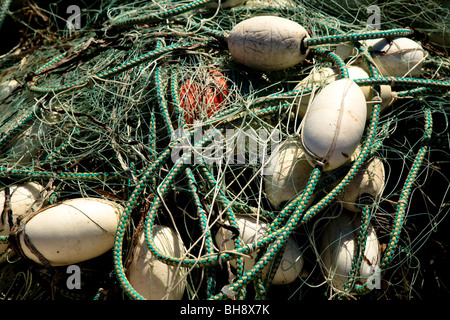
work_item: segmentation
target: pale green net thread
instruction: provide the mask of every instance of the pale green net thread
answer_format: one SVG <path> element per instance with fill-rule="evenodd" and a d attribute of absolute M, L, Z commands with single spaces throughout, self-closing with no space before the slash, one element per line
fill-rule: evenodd
<path fill-rule="evenodd" d="M 374 103 L 371 119 L 368 123 L 367 135 L 360 154 L 340 183 L 310 209 L 305 207 L 321 176 L 321 167 L 316 167 L 311 175 L 307 188 L 284 207 L 276 217 L 268 215 L 271 220 L 270 226 L 264 237 L 255 243 L 243 247 L 239 237 L 235 241 L 236 246 L 235 253 L 220 253 L 215 252 L 206 214 L 197 191 L 195 170 L 211 189 L 218 183 L 201 157 L 199 166 L 195 169 L 184 164 L 186 158 L 182 158 L 171 166 L 164 178 L 159 183 L 155 176 L 162 166 L 167 165 L 172 149 L 177 145 L 174 140 L 158 154 L 156 144 L 157 140 L 155 112 L 157 108 L 165 126 L 166 136 L 174 132 L 164 89 L 168 83 L 163 77 L 163 68 L 156 66 L 154 70 L 154 83 L 156 88 L 157 106 L 150 114 L 149 149 L 153 152 L 152 161 L 147 168 L 122 172 L 66 172 L 41 170 L 37 167 L 53 163 L 73 142 L 79 134 L 80 128 L 76 126 L 63 143 L 32 168 L 18 168 L 0 167 L 2 174 L 12 177 L 26 177 L 37 179 L 103 181 L 131 182 L 128 172 L 139 175 L 134 190 L 128 198 L 117 232 L 113 250 L 115 274 L 121 286 L 131 299 L 142 299 L 141 295 L 134 290 L 128 281 L 122 264 L 124 237 L 132 210 L 140 204 L 141 195 L 149 183 L 155 194 L 145 220 L 146 242 L 152 253 L 161 261 L 170 265 L 186 267 L 207 268 L 211 271 L 207 278 L 207 299 L 246 298 L 246 286 L 253 280 L 257 299 L 264 299 L 276 271 L 287 240 L 294 230 L 309 221 L 334 200 L 377 146 L 374 139 L 378 129 L 379 105 Z M 192 198 L 198 211 L 200 226 L 205 234 L 206 252 L 201 258 L 179 259 L 162 254 L 154 244 L 151 231 L 165 195 L 174 184 L 174 180 L 182 173 L 186 176 Z M 67 94 L 71 91 L 83 90 L 102 81 L 107 81 L 141 66 L 180 50 L 188 50 L 192 47 L 206 47 L 210 41 L 188 41 L 165 45 L 159 39 L 155 48 L 108 69 L 66 84 L 46 87 L 27 82 L 27 89 L 41 95 Z M 184 6 L 164 11 L 152 8 L 158 12 L 141 15 L 140 10 L 120 16 L 108 27 L 122 29 L 131 28 L 139 24 L 159 22 L 197 8 L 211 1 L 195 1 Z M 405 91 L 403 95 L 419 94 L 426 91 L 440 92 L 449 88 L 449 82 L 423 79 L 380 77 L 372 73 L 371 78 L 354 80 L 359 85 L 377 86 L 382 84 L 421 87 Z M 410 190 L 426 152 L 426 145 L 419 152 L 404 186 L 396 218 L 396 229 L 392 230 L 391 241 L 380 266 L 383 271 L 388 267 L 396 248 Z M 394 30 L 351 33 L 342 32 L 337 35 L 326 35 L 305 40 L 305 45 L 312 47 L 386 36 L 396 37 L 411 34 L 410 29 L 394 29 Z M 215 293 L 214 265 L 237 258 L 236 280 L 220 293 Z M 251 107 L 256 116 L 274 115 L 289 108 L 290 104 L 277 104 L 278 100 L 299 92 L 287 92 L 268 96 L 259 103 L 254 103 Z M 236 228 L 235 213 L 241 210 L 245 212 L 253 209 L 238 202 L 234 203 L 228 199 L 226 193 L 218 187 L 217 203 L 225 210 L 227 222 Z M 51 109 L 40 108 L 37 103 L 35 108 L 30 114 L 25 114 L 18 123 L 0 136 L 0 147 L 6 146 L 28 124 L 36 118 L 38 110 L 44 112 Z M 361 262 L 361 255 L 357 253 L 345 292 L 367 293 L 367 287 L 352 283 Z M 328 56 L 338 67 L 342 77 L 349 77 L 344 61 L 334 54 L 317 47 L 312 50 L 315 54 Z M 246 112 L 242 106 L 231 107 L 214 115 L 208 123 L 213 123 L 237 113 L 243 118 Z M 242 255 L 255 250 L 259 253 L 254 267 L 244 273 Z M 363 252 L 368 223 L 368 210 L 364 208 L 364 222 L 358 242 L 358 253 Z M 225 33 L 192 21 L 194 27 L 220 39 Z M 177 87 L 178 75 L 174 68 L 170 82 L 172 99 L 178 97 Z M 65 52 L 38 69 L 38 75 L 68 56 Z M 425 141 L 431 137 L 431 112 L 426 108 L 425 113 L 426 134 Z M 273 263 L 272 270 L 266 279 L 261 278 L 262 268 Z M 203 147 L 209 143 L 208 136 L 200 141 L 197 147 Z M 74 50 L 80 49 L 86 43 L 80 43 Z M 7 236 L 1 236 L 0 241 L 7 242 Z M 90 119 L 94 125 L 98 125 L 97 119 Z"/>

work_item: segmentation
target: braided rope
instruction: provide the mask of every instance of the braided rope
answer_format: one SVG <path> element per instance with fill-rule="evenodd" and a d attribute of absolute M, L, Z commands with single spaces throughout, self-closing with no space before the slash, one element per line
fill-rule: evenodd
<path fill-rule="evenodd" d="M 368 233 L 370 224 L 370 206 L 364 206 L 362 213 L 362 219 L 360 229 L 360 233 L 355 247 L 351 270 L 350 271 L 346 282 L 344 285 L 343 292 L 339 298 L 342 298 L 349 294 L 352 290 L 355 284 L 357 276 L 361 266 L 365 252 L 368 237 Z"/>
<path fill-rule="evenodd" d="M 351 42 L 360 40 L 380 38 L 387 37 L 394 37 L 407 36 L 413 33 L 411 29 L 393 29 L 389 30 L 385 30 L 381 31 L 378 30 L 359 33 L 352 33 L 336 35 L 326 36 L 314 38 L 306 38 L 302 41 L 306 47 L 316 46 L 317 45 L 334 44 L 346 42 Z"/>
<path fill-rule="evenodd" d="M 93 76 L 78 81 L 63 85 L 54 87 L 41 87 L 34 85 L 29 82 L 26 85 L 27 89 L 35 93 L 42 94 L 48 93 L 53 94 L 64 92 L 85 86 L 89 84 L 93 78 L 103 79 L 107 79 L 127 70 L 137 66 L 150 60 L 177 49 L 180 49 L 190 44 L 188 43 L 183 43 L 179 44 L 175 44 L 164 47 L 158 48 L 154 50 L 144 54 L 138 57 L 121 64 L 108 70 L 99 73 Z M 204 42 L 200 44 L 197 44 L 201 46 L 207 44 Z"/>
<path fill-rule="evenodd" d="M 381 260 L 380 265 L 379 276 L 382 277 L 387 270 L 393 258 L 399 242 L 400 234 L 406 218 L 406 212 L 408 201 L 411 191 L 412 186 L 417 176 L 428 149 L 428 142 L 431 137 L 432 131 L 432 116 L 430 108 L 426 107 L 424 110 L 425 124 L 424 133 L 421 146 L 416 155 L 402 189 L 394 219 L 394 227 L 390 234 L 390 239 L 384 254 Z M 367 294 L 370 290 L 366 282 L 364 285 L 355 285 L 354 291 L 360 294 Z"/>
<path fill-rule="evenodd" d="M 319 48 L 315 48 L 311 51 L 314 52 L 312 53 L 325 55 L 328 57 L 336 64 L 339 70 L 341 79 L 342 78 L 349 78 L 348 68 L 347 67 L 343 59 L 339 56 L 333 52 L 324 50 L 325 49 Z"/>
<path fill-rule="evenodd" d="M 306 206 L 307 201 L 312 193 L 322 171 L 321 167 L 317 166 L 313 170 L 303 193 L 302 192 L 300 204 L 296 208 L 293 214 L 284 226 L 279 229 L 276 233 L 275 239 L 261 258 L 246 274 L 230 285 L 224 290 L 213 298 L 214 300 L 218 300 L 236 295 L 237 291 L 242 289 L 248 282 L 255 278 L 257 274 L 261 273 L 263 268 L 272 260 L 277 253 L 284 245 L 293 230 L 297 227 L 301 220 L 300 218 Z M 264 293 L 264 288 L 260 285 L 259 289 Z M 259 294 L 263 296 L 263 293 Z"/>
<path fill-rule="evenodd" d="M 112 22 L 111 27 L 114 28 L 124 28 L 132 26 L 138 24 L 142 24 L 156 22 L 161 21 L 170 17 L 172 17 L 197 8 L 205 4 L 212 2 L 216 0 L 197 0 L 182 6 L 175 7 L 172 9 L 157 13 L 158 14 L 152 14 L 145 16 L 140 16 L 132 18 L 128 18 L 125 16 L 116 20 Z"/>
<path fill-rule="evenodd" d="M 450 81 L 439 81 L 426 79 L 410 78 L 388 77 L 371 77 L 373 78 L 353 79 L 357 84 L 362 86 L 369 85 L 388 85 L 395 86 L 393 85 L 414 86 L 424 86 L 431 89 L 444 90 L 450 90 Z"/>
<path fill-rule="evenodd" d="M 201 228 L 204 235 L 205 242 L 206 248 L 206 255 L 212 255 L 214 252 L 214 244 L 209 226 L 207 214 L 202 204 L 199 196 L 197 192 L 197 183 L 190 167 L 185 169 L 186 176 L 188 180 L 190 191 L 194 200 L 195 205 L 197 209 L 197 214 L 199 215 L 200 223 Z M 207 291 L 206 293 L 208 298 L 212 296 L 215 289 L 216 284 L 215 279 L 215 269 L 211 267 L 207 269 Z"/>
<path fill-rule="evenodd" d="M 4 244 L 8 243 L 8 235 L 1 235 L 0 238 L 0 244 Z"/>
<path fill-rule="evenodd" d="M 1 132 L 0 139 L 0 150 L 6 146 L 24 127 L 26 125 L 34 118 L 35 114 L 35 110 L 33 107 L 33 110 L 19 120 L 17 121 L 16 125 L 12 128 L 6 133 Z"/>

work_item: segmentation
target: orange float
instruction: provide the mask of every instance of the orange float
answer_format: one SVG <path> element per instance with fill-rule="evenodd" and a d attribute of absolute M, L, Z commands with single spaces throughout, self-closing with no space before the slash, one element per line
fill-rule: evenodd
<path fill-rule="evenodd" d="M 217 112 L 222 111 L 225 106 L 225 100 L 228 93 L 226 80 L 223 74 L 217 71 L 211 69 L 207 69 L 202 76 L 193 80 L 190 79 L 186 80 L 180 89 L 180 106 L 184 114 L 184 118 L 187 124 L 192 124 L 196 120 L 202 120 L 210 117 Z"/>

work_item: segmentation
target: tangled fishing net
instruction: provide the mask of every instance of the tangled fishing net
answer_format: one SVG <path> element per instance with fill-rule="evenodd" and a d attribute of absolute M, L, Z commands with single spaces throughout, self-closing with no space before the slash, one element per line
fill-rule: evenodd
<path fill-rule="evenodd" d="M 28 219 L 20 216 L 10 234 L 1 231 L 0 298 L 6 300 L 91 299 L 183 299 L 187 300 L 256 299 L 423 299 L 450 294 L 447 230 L 449 205 L 449 166 L 450 8 L 443 1 L 399 0 L 394 2 L 293 0 L 247 1 L 233 7 L 214 6 L 215 1 L 97 1 L 77 3 L 70 11 L 66 2 L 2 1 L 0 16 L 2 40 L 7 38 L 0 54 L 0 181 L 3 192 L 2 226 L 11 223 L 7 201 L 13 186 L 34 182 L 42 186 L 28 214 L 36 214 L 69 199 L 104 199 L 120 205 L 122 209 L 110 248 L 98 257 L 71 264 L 79 268 L 81 283 L 70 285 L 73 278 L 67 265 L 52 266 L 41 253 L 43 264 L 29 259 L 12 234 Z M 280 189 L 270 199 L 265 166 L 281 142 L 298 142 L 304 118 L 296 106 L 298 99 L 319 95 L 319 87 L 298 83 L 333 66 L 341 77 L 348 78 L 349 66 L 366 62 L 370 77 L 353 79 L 357 85 L 373 88 L 364 134 L 356 153 L 340 168 L 324 171 L 320 163 L 309 165 L 302 187 L 287 195 Z M 240 21 L 265 15 L 281 17 L 299 23 L 308 31 L 310 51 L 302 62 L 281 70 L 261 72 L 237 62 L 227 49 L 226 36 Z M 420 75 L 380 76 L 373 62 L 374 53 L 361 46 L 363 39 L 406 37 L 420 43 L 424 51 Z M 353 221 L 351 259 L 347 273 L 333 275 L 327 262 L 326 249 L 342 243 L 348 234 L 332 239 L 328 247 L 322 245 L 334 221 L 343 216 Z M 364 194 L 353 204 L 356 213 L 346 209 L 342 195 L 347 185 L 374 159 L 379 159 L 385 170 L 382 192 L 376 196 Z M 377 5 L 381 26 L 377 29 L 368 23 L 370 5 Z M 379 98 L 381 86 L 389 87 L 391 98 L 382 108 Z M 249 236 L 241 225 L 246 220 L 261 227 Z M 235 141 L 245 131 L 239 152 L 224 142 Z M 365 253 L 377 241 L 375 263 Z M 163 272 L 151 281 L 137 272 Z M 340 44 L 351 52 L 346 57 L 334 54 Z M 152 258 L 138 262 L 136 248 Z M 361 276 L 368 264 L 371 268 L 370 282 Z M 70 16 L 80 8 L 79 20 Z"/>

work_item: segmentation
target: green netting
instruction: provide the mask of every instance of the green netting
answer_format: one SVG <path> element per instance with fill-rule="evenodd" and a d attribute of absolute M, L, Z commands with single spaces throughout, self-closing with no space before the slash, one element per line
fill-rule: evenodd
<path fill-rule="evenodd" d="M 101 256 L 79 263 L 83 282 L 79 290 L 67 286 L 67 266 L 47 267 L 37 264 L 16 250 L 11 236 L 2 235 L 1 242 L 12 244 L 0 257 L 0 297 L 6 300 L 91 299 L 144 299 L 130 282 L 127 271 L 139 233 L 145 232 L 145 246 L 161 263 L 185 270 L 180 280 L 186 286 L 182 300 L 261 299 L 307 300 L 312 299 L 423 299 L 449 294 L 448 245 L 444 232 L 448 226 L 449 142 L 448 126 L 450 74 L 449 46 L 450 8 L 444 1 L 398 0 L 394 2 L 344 1 L 248 1 L 233 8 L 209 7 L 213 1 L 96 1 L 74 5 L 81 10 L 80 28 L 71 28 L 67 2 L 2 2 L 0 17 L 1 35 L 13 27 L 22 30 L 0 54 L 0 180 L 2 189 L 34 180 L 43 186 L 44 207 L 69 199 L 95 197 L 114 201 L 124 207 L 111 250 Z M 391 104 L 386 109 L 374 98 L 358 154 L 338 169 L 326 172 L 318 161 L 306 178 L 308 184 L 277 208 L 267 199 L 260 148 L 276 132 L 282 141 L 299 138 L 303 117 L 298 114 L 294 101 L 318 94 L 316 86 L 296 87 L 299 82 L 325 68 L 336 67 L 340 77 L 349 78 L 349 67 L 362 61 L 368 66 L 369 78 L 353 79 L 360 86 L 372 86 L 375 97 L 385 85 L 394 93 Z M 237 62 L 227 49 L 226 36 L 237 23 L 258 15 L 274 15 L 294 21 L 305 27 L 311 37 L 302 43 L 311 50 L 303 62 L 283 70 L 270 72 L 256 71 Z M 355 248 L 345 286 L 339 290 L 327 276 L 320 240 L 327 225 L 345 211 L 338 197 L 364 165 L 375 157 L 382 160 L 387 174 L 381 198 L 363 197 L 357 205 L 362 209 L 353 217 L 362 224 L 354 230 Z M 383 77 L 370 63 L 374 55 L 360 46 L 363 39 L 408 37 L 421 44 L 426 53 L 420 77 Z M 245 160 L 230 162 L 226 154 L 205 153 L 227 138 L 226 131 L 265 132 L 244 144 Z M 287 262 L 281 259 L 289 239 L 294 239 L 304 265 L 290 284 L 273 284 L 275 272 Z M 379 240 L 380 262 L 372 267 L 380 286 L 375 289 L 358 277 L 364 262 L 370 222 Z M 187 251 L 177 256 L 165 253 L 152 234 L 153 225 L 169 226 L 181 239 Z M 267 231 L 247 244 L 237 226 L 240 215 L 268 223 Z M 186 101 L 196 92 L 221 98 L 215 109 L 208 111 L 211 101 L 202 100 L 191 110 Z M 367 21 L 373 12 L 367 9 L 372 4 L 379 10 L 380 30 L 374 29 Z M 355 50 L 351 57 L 341 57 L 334 52 L 337 45 L 346 44 Z M 226 228 L 236 235 L 219 244 L 215 236 Z M 252 254 L 256 257 L 254 265 L 245 266 L 245 258 Z M 2 211 L 3 225 L 7 215 L 7 208 Z M 224 243 L 235 244 L 230 250 Z"/>

